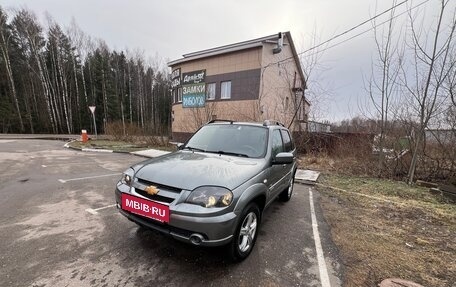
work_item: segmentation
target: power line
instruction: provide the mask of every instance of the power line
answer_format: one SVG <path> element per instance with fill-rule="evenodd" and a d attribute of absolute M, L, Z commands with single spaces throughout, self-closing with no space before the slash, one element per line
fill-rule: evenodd
<path fill-rule="evenodd" d="M 322 46 L 350 32 L 371 21 L 379 17 L 401 5 L 407 2 L 409 0 L 406 0 L 374 16 L 369 19 L 362 22 L 348 29 L 343 32 L 336 35 L 327 40 L 312 47 L 301 52 L 297 53 L 297 55 L 301 55 Z M 408 12 L 406 11 L 392 17 L 387 20 L 368 29 L 349 38 L 338 43 L 325 48 L 325 49 L 316 52 L 310 55 L 317 54 L 344 43 L 355 38 L 364 34 L 379 26 L 383 25 L 396 18 Z M 265 68 L 271 65 L 281 63 L 295 58 L 292 56 L 269 64 Z M 426 0 L 409 9 L 411 10 L 415 9 L 421 6 L 430 1 L 431 0 Z"/>
<path fill-rule="evenodd" d="M 317 48 L 329 42 L 346 34 L 354 30 L 367 23 L 368 23 L 377 18 L 400 6 L 406 3 L 409 0 L 406 0 L 386 10 L 381 13 L 374 16 L 369 19 L 364 21 L 345 31 L 336 35 L 325 41 L 298 54 L 299 55 L 308 52 Z"/>
<path fill-rule="evenodd" d="M 309 55 L 311 56 L 320 53 L 337 46 L 346 42 L 362 35 L 372 30 L 389 22 L 392 20 L 401 16 L 408 12 L 409 11 L 405 11 L 392 17 L 380 23 L 375 25 L 370 28 L 351 37 L 335 44 L 324 48 L 323 50 L 317 51 Z M 409 9 L 411 10 L 415 9 L 421 6 L 430 1 L 431 0 L 426 0 Z M 305 51 L 298 53 L 298 55 L 300 55 L 312 50 L 312 48 Z"/>

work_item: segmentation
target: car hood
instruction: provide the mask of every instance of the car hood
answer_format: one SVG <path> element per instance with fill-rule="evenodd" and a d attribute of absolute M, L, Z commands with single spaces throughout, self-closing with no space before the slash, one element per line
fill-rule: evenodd
<path fill-rule="evenodd" d="M 147 161 L 136 173 L 136 177 L 155 183 L 183 189 L 192 190 L 200 186 L 210 185 L 217 186 L 222 186 L 232 190 L 257 174 L 262 170 L 265 162 L 264 159 L 254 159 L 215 154 L 186 151 L 179 151 Z"/>

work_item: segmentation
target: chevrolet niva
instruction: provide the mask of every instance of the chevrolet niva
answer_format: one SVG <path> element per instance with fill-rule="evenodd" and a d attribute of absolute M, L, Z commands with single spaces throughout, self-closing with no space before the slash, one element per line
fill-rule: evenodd
<path fill-rule="evenodd" d="M 294 177 L 296 170 L 296 150 L 288 130 L 280 123 L 273 121 L 266 121 L 262 123 L 250 123 L 220 120 L 214 120 L 201 127 L 185 144 L 180 144 L 175 152 L 139 163 L 126 170 L 117 184 L 115 195 L 119 212 L 138 225 L 160 231 L 182 241 L 201 246 L 217 246 L 226 245 L 231 259 L 239 261 L 244 259 L 251 253 L 257 238 L 258 230 L 264 209 L 278 197 L 282 201 L 290 200 L 293 190 Z"/>

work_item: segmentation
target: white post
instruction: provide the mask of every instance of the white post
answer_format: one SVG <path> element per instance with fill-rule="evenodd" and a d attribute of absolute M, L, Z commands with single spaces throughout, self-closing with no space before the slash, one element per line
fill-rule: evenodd
<path fill-rule="evenodd" d="M 93 118 L 94 127 L 95 135 L 96 140 L 97 138 L 97 130 L 96 125 L 95 114 L 95 110 L 96 106 L 89 106 L 89 108 L 92 114 Z"/>

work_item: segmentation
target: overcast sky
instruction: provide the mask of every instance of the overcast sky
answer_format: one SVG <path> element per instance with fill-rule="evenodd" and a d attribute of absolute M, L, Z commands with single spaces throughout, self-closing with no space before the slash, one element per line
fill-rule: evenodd
<path fill-rule="evenodd" d="M 182 0 L 168 1 L 136 0 L 127 1 L 111 0 L 75 0 L 71 1 L 55 0 L 0 0 L 0 5 L 7 9 L 26 7 L 35 12 L 44 24 L 44 15 L 46 11 L 62 26 L 68 26 L 73 17 L 82 30 L 93 37 L 105 40 L 110 47 L 116 49 L 132 49 L 139 48 L 152 57 L 158 55 L 168 60 L 173 60 L 187 53 L 274 34 L 280 31 L 290 31 L 299 51 L 310 47 L 309 36 L 316 30 L 318 40 L 323 41 L 356 25 L 376 14 L 391 7 L 393 0 L 379 0 L 377 4 L 375 0 L 309 0 L 283 1 L 259 0 L 255 1 L 241 0 L 220 1 L 206 0 L 186 1 Z M 373 33 L 370 32 L 325 51 L 323 56 L 320 60 L 322 69 L 317 78 L 320 85 L 329 91 L 322 102 L 318 104 L 321 111 L 318 120 L 326 120 L 335 121 L 359 115 L 358 106 L 366 101 L 363 80 L 363 73 L 370 73 L 371 60 L 374 54 Z M 436 14 L 439 0 L 430 0 L 425 6 L 427 18 L 432 19 Z M 341 41 L 372 27 L 368 24 L 338 39 Z M 410 0 L 408 4 L 412 6 L 424 1 Z M 407 7 L 403 5 L 396 10 L 398 15 Z M 388 15 L 384 15 L 379 21 L 387 20 Z M 405 14 L 397 19 L 405 19 Z"/>

